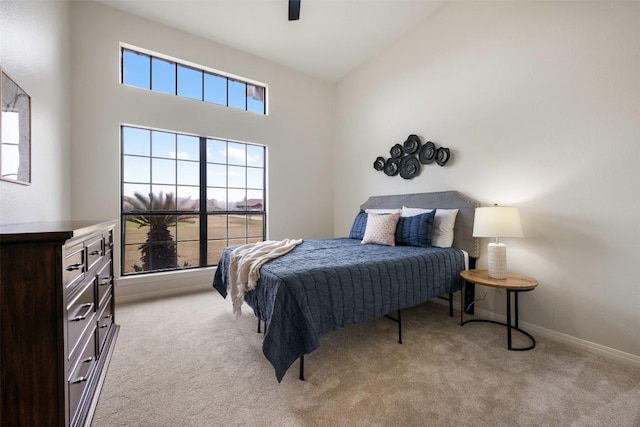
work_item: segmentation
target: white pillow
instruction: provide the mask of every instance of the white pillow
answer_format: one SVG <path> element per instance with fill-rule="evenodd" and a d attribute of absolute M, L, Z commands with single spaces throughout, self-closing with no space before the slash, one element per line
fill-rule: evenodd
<path fill-rule="evenodd" d="M 432 237 L 432 246 L 441 247 L 451 247 L 454 239 L 454 227 L 458 209 L 436 209 Z M 431 212 L 433 209 L 411 208 L 403 206 L 401 216 L 405 217 L 409 217 Z"/>
<path fill-rule="evenodd" d="M 367 213 L 367 222 L 364 235 L 361 243 L 365 244 L 370 243 L 391 246 L 395 246 L 395 237 L 396 227 L 400 216 L 400 212 L 397 212 L 389 214 L 383 214 Z"/>
<path fill-rule="evenodd" d="M 368 214 L 369 213 L 380 214 L 384 214 L 401 213 L 402 211 L 401 209 L 397 208 L 393 209 L 367 209 L 364 211 Z"/>
<path fill-rule="evenodd" d="M 418 215 L 431 212 L 434 209 L 416 208 L 412 208 L 404 206 L 402 206 L 401 215 L 403 217 L 409 217 Z"/>

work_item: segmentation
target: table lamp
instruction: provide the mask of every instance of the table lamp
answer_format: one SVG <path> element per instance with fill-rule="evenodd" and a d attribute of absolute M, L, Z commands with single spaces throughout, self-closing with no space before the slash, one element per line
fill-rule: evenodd
<path fill-rule="evenodd" d="M 504 237 L 522 237 L 523 234 L 518 207 L 511 207 L 495 205 L 491 207 L 480 207 L 475 209 L 475 214 L 473 232 L 473 237 L 484 237 L 495 238 L 495 241 L 488 244 L 488 273 L 489 277 L 497 279 L 506 279 L 507 273 L 506 244 L 499 242 L 499 238 Z"/>

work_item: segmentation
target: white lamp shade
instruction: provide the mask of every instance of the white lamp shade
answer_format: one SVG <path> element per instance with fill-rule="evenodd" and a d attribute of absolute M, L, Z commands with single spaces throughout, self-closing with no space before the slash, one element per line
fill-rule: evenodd
<path fill-rule="evenodd" d="M 497 206 L 490 207 L 480 207 L 475 209 L 475 214 L 473 232 L 473 237 L 489 237 L 493 238 L 508 237 L 522 237 L 523 233 L 521 224 L 519 211 L 517 207 Z"/>

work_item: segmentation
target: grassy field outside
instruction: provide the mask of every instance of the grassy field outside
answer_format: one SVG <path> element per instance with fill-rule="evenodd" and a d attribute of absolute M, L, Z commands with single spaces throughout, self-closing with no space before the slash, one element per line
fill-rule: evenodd
<path fill-rule="evenodd" d="M 210 215 L 208 218 L 207 229 L 208 240 L 207 265 L 213 265 L 217 263 L 225 247 L 235 245 L 263 241 L 263 215 Z M 180 222 L 168 228 L 177 246 L 178 264 L 179 268 L 199 266 L 199 218 L 192 218 L 193 223 Z M 149 226 L 140 227 L 131 221 L 127 221 L 125 226 L 124 267 L 124 274 L 136 273 L 134 265 L 142 267 L 140 246 L 146 242 Z"/>

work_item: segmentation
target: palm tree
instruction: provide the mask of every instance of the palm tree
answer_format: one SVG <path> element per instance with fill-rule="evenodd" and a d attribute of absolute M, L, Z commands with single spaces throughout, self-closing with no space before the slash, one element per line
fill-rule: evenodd
<path fill-rule="evenodd" d="M 142 254 L 141 259 L 143 263 L 142 270 L 146 271 L 168 269 L 173 269 L 177 267 L 177 253 L 174 238 L 169 231 L 169 227 L 179 222 L 194 223 L 195 215 L 177 215 L 176 211 L 192 211 L 197 208 L 199 202 L 186 198 L 177 199 L 172 192 L 165 195 L 161 191 L 157 196 L 150 192 L 147 196 L 135 191 L 134 197 L 124 195 L 124 205 L 125 211 L 130 211 L 136 214 L 128 216 L 128 220 L 138 225 L 138 228 L 148 226 L 147 241 L 139 247 Z M 168 214 L 149 214 L 156 211 L 168 211 Z"/>

